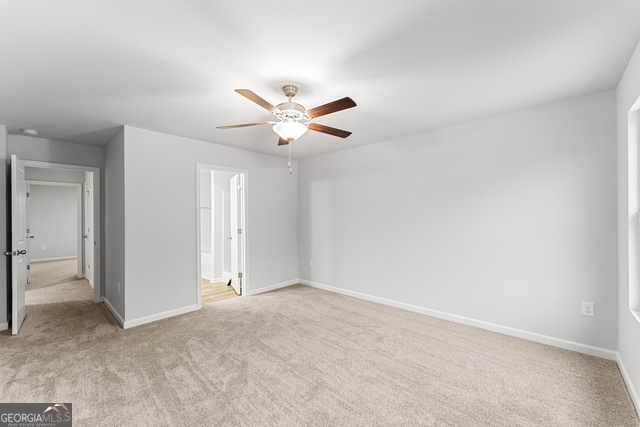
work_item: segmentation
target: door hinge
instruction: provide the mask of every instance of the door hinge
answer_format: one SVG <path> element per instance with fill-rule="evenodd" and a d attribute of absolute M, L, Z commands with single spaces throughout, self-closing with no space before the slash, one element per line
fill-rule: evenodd
<path fill-rule="evenodd" d="M 30 197 L 30 193 L 28 192 L 26 192 L 26 197 Z"/>
<path fill-rule="evenodd" d="M 242 229 L 240 228 L 239 227 L 237 235 L 238 234 L 242 234 Z"/>
<path fill-rule="evenodd" d="M 241 272 L 238 273 L 238 278 L 241 279 L 242 279 L 243 275 L 243 273 Z"/>

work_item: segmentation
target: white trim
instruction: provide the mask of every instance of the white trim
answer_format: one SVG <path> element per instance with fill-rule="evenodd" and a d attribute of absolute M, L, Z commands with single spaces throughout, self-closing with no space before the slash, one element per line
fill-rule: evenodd
<path fill-rule="evenodd" d="M 103 299 L 104 303 L 122 327 L 124 324 L 124 320 L 121 316 L 105 296 Z"/>
<path fill-rule="evenodd" d="M 8 323 L 0 323 L 0 331 L 3 331 L 8 329 Z"/>
<path fill-rule="evenodd" d="M 299 280 L 301 284 L 349 296 L 390 306 L 458 323 L 463 324 L 498 333 L 577 352 L 598 357 L 609 360 L 617 360 L 616 351 L 605 349 L 562 339 L 495 324 L 461 316 L 382 298 L 339 288 L 305 280 Z"/>
<path fill-rule="evenodd" d="M 251 296 L 267 292 L 286 287 L 301 283 L 301 281 L 297 279 L 292 280 L 275 284 L 260 288 L 252 290 L 250 293 L 248 292 L 242 295 Z"/>
<path fill-rule="evenodd" d="M 633 383 L 631 379 L 621 356 L 618 351 L 616 353 L 616 359 L 620 371 L 627 388 L 628 392 L 636 410 L 636 413 L 640 414 L 640 396 L 638 395 L 638 391 L 634 389 Z"/>
<path fill-rule="evenodd" d="M 77 260 L 79 258 L 76 256 L 67 256 L 65 257 L 57 257 L 47 258 L 31 259 L 30 262 L 33 263 L 43 262 L 52 261 L 68 260 L 75 259 Z"/>
<path fill-rule="evenodd" d="M 171 310 L 164 312 L 124 322 L 123 327 L 125 329 L 137 326 L 176 316 L 198 310 L 200 308 L 197 304 L 193 304 L 182 308 Z"/>

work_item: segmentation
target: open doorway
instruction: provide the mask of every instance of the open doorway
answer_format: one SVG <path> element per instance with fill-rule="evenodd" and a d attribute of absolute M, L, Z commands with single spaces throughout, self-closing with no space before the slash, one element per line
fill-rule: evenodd
<path fill-rule="evenodd" d="M 246 226 L 245 199 L 246 171 L 203 165 L 197 165 L 198 189 L 198 202 L 197 206 L 198 218 L 198 270 L 199 274 L 198 293 L 198 305 L 207 304 L 243 294 L 246 283 L 245 269 Z"/>
<path fill-rule="evenodd" d="M 12 334 L 17 334 L 26 315 L 25 304 L 27 276 L 30 253 L 29 244 L 32 239 L 27 223 L 28 214 L 27 179 L 31 184 L 49 182 L 57 185 L 66 184 L 74 187 L 77 195 L 76 203 L 77 215 L 76 219 L 78 232 L 76 238 L 78 250 L 75 264 L 76 278 L 83 279 L 90 272 L 93 288 L 89 292 L 94 302 L 101 302 L 103 293 L 101 288 L 100 271 L 100 168 L 58 164 L 20 159 L 15 155 L 11 155 L 10 200 L 11 211 L 10 222 L 10 232 L 11 250 L 4 253 L 11 258 L 9 273 L 11 284 L 8 294 L 11 305 L 10 321 L 12 326 Z M 85 209 L 89 204 L 92 209 Z M 72 179 L 75 175 L 77 182 Z M 88 192 L 82 191 L 89 188 Z"/>
<path fill-rule="evenodd" d="M 26 305 L 85 300 L 93 301 L 93 281 L 86 278 L 86 267 L 93 264 L 92 254 L 85 254 L 85 243 L 83 237 L 83 210 L 85 203 L 83 192 L 84 185 L 80 183 L 27 180 L 27 280 L 25 301 Z M 74 175 L 67 176 L 66 180 L 85 181 L 85 172 L 78 172 Z M 37 169 L 26 167 L 26 177 L 38 176 Z"/>

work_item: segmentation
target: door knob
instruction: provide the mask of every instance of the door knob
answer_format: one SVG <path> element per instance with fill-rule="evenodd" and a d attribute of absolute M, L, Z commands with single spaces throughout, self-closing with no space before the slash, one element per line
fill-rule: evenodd
<path fill-rule="evenodd" d="M 86 235 L 82 235 L 83 240 L 84 239 L 88 238 L 88 235 L 84 234 Z"/>
<path fill-rule="evenodd" d="M 25 250 L 20 250 L 16 251 L 5 251 L 4 254 L 6 256 L 13 256 L 24 255 L 28 252 Z"/>

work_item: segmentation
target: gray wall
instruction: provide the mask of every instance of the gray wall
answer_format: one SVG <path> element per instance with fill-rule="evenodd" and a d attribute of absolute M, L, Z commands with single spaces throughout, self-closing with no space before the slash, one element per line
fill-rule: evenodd
<path fill-rule="evenodd" d="M 640 411 L 640 322 L 632 314 L 630 310 L 630 288 L 634 288 L 637 295 L 640 284 L 640 249 L 638 219 L 639 197 L 637 140 L 634 145 L 628 139 L 628 113 L 634 103 L 640 96 L 640 45 L 639 43 L 617 88 L 618 172 L 618 297 L 619 310 L 618 315 L 618 349 L 620 356 L 620 366 L 637 409 Z M 636 148 L 630 157 L 630 148 Z"/>
<path fill-rule="evenodd" d="M 8 135 L 7 155 L 15 154 L 23 160 L 29 160 L 54 163 L 96 167 L 100 168 L 104 167 L 104 151 L 103 147 L 88 145 L 78 144 L 19 135 Z"/>
<path fill-rule="evenodd" d="M 124 128 L 114 136 L 105 148 L 105 202 L 106 206 L 104 219 L 106 240 L 105 245 L 106 270 L 105 279 L 105 303 L 108 304 L 120 322 L 124 324 L 125 313 L 125 209 L 124 142 Z"/>
<path fill-rule="evenodd" d="M 438 315 L 535 339 L 549 337 L 555 345 L 568 345 L 587 353 L 594 346 L 599 354 L 612 358 L 617 347 L 617 313 L 615 91 L 609 91 L 416 135 L 301 161 L 299 189 L 299 269 L 302 280 L 337 290 L 392 303 Z M 581 316 L 581 301 L 595 302 L 595 318 Z"/>
<path fill-rule="evenodd" d="M 30 193 L 28 215 L 30 234 L 35 237 L 29 241 L 29 253 L 31 262 L 57 259 L 74 258 L 78 256 L 78 189 L 74 186 L 44 185 L 31 184 L 28 189 Z"/>
<path fill-rule="evenodd" d="M 133 325 L 194 308 L 197 304 L 197 258 L 200 254 L 196 244 L 196 163 L 248 170 L 246 192 L 248 197 L 246 290 L 249 294 L 285 284 L 295 283 L 298 277 L 297 260 L 297 174 L 290 175 L 283 159 L 195 140 L 125 126 L 124 144 L 124 214 L 126 229 L 124 249 L 126 290 L 126 322 Z"/>
<path fill-rule="evenodd" d="M 73 170 L 64 170 L 27 166 L 29 167 L 25 167 L 25 180 L 30 181 L 57 182 L 58 183 L 72 183 L 83 184 L 86 180 L 86 172 Z"/>

